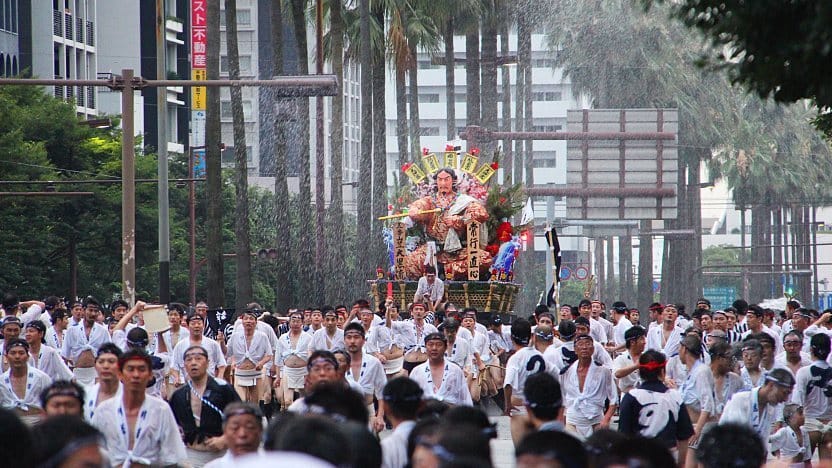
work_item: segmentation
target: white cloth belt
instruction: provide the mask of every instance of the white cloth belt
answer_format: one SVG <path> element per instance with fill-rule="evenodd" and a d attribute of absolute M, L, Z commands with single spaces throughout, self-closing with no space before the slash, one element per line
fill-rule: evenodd
<path fill-rule="evenodd" d="M 253 386 L 257 386 L 257 381 L 262 375 L 262 371 L 255 369 L 249 369 L 245 370 L 239 369 L 235 369 L 235 383 L 240 386 L 244 387 Z"/>
<path fill-rule="evenodd" d="M 77 382 L 83 385 L 94 385 L 97 374 L 94 367 L 82 368 L 78 368 L 76 367 L 73 371 L 73 373 Z"/>
<path fill-rule="evenodd" d="M 400 357 L 392 359 L 388 359 L 384 364 L 384 368 L 385 374 L 393 374 L 397 373 L 403 369 L 404 356 L 400 356 Z"/>
<path fill-rule="evenodd" d="M 301 367 L 295 368 L 284 366 L 282 369 L 283 378 L 287 379 L 287 387 L 293 389 L 304 388 L 305 384 L 305 378 L 308 373 L 307 367 Z"/>
<path fill-rule="evenodd" d="M 134 455 L 132 450 L 127 450 L 127 456 L 122 464 L 122 468 L 129 468 L 133 462 L 134 463 L 151 466 L 152 462 L 149 458 L 139 457 Z"/>

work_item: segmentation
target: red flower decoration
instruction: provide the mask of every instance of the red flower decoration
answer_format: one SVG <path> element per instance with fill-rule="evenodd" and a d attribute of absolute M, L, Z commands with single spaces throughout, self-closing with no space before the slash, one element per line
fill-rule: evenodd
<path fill-rule="evenodd" d="M 448 152 L 453 152 L 455 149 L 454 145 L 448 144 L 447 146 L 446 144 L 445 151 Z"/>
<path fill-rule="evenodd" d="M 496 162 L 492 162 L 490 165 L 491 168 L 496 171 L 499 167 L 499 166 L 498 162 L 494 161 Z"/>
<path fill-rule="evenodd" d="M 505 197 L 500 197 L 499 200 L 500 204 L 504 204 L 507 200 L 507 198 Z"/>
<path fill-rule="evenodd" d="M 426 156 L 427 155 L 429 154 L 429 149 L 427 147 L 423 147 L 422 150 L 422 154 Z"/>
<path fill-rule="evenodd" d="M 412 165 L 412 163 L 408 162 L 403 165 L 401 169 L 402 169 L 403 172 L 406 172 Z"/>
<path fill-rule="evenodd" d="M 478 156 L 480 152 L 479 148 L 472 148 L 470 152 L 471 152 L 472 155 L 477 156 Z"/>

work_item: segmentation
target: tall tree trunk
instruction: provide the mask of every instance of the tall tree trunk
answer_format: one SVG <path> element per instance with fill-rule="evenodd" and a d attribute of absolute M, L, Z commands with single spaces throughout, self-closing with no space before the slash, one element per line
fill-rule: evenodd
<path fill-rule="evenodd" d="M 220 107 L 220 88 L 208 86 L 206 100 L 206 176 L 207 210 L 206 231 L 207 285 L 207 301 L 210 307 L 225 307 L 223 260 L 223 243 L 222 226 L 223 222 L 222 187 Z M 206 73 L 209 80 L 219 80 L 220 32 L 220 11 L 219 2 L 208 2 L 207 19 L 207 53 Z"/>
<path fill-rule="evenodd" d="M 359 175 L 356 190 L 358 194 L 358 232 L 369 234 L 358 236 L 358 252 L 370 252 L 372 245 L 371 231 L 373 214 L 372 207 L 373 160 L 373 58 L 370 41 L 370 0 L 359 0 L 359 4 L 361 19 L 361 40 L 359 44 L 361 61 L 361 154 L 358 167 Z M 356 262 L 356 275 L 360 278 L 369 275 L 372 269 L 372 260 L 369 255 L 358 255 Z"/>
<path fill-rule="evenodd" d="M 290 283 L 292 277 L 291 272 L 295 270 L 290 252 L 291 246 L 291 225 L 289 205 L 290 200 L 287 177 L 288 173 L 288 154 L 285 122 L 290 118 L 285 113 L 285 98 L 275 103 L 276 108 L 274 125 L 275 204 L 274 208 L 275 230 L 276 235 L 274 245 L 279 254 L 274 263 L 276 296 L 275 311 L 282 314 L 287 312 L 289 307 L 294 304 L 292 300 L 292 290 Z M 273 76 L 284 75 L 283 56 L 283 22 L 281 2 L 272 2 L 270 14 L 273 69 Z"/>
<path fill-rule="evenodd" d="M 603 301 L 612 300 L 615 293 L 615 272 L 614 249 L 614 236 L 609 236 L 605 238 L 606 256 L 606 280 L 604 281 L 603 294 L 599 293 L 597 298 Z"/>
<path fill-rule="evenodd" d="M 773 219 L 772 228 L 772 240 L 771 244 L 776 245 L 771 248 L 773 255 L 772 266 L 774 272 L 780 272 L 784 270 L 783 241 L 783 226 L 782 222 L 783 206 L 774 206 L 769 216 Z M 781 297 L 783 293 L 783 287 L 778 274 L 778 281 L 774 282 L 775 297 Z M 780 243 L 780 246 L 775 246 Z M 772 278 L 765 278 L 769 280 Z"/>
<path fill-rule="evenodd" d="M 454 26 L 453 15 L 449 15 L 443 32 L 445 67 L 446 101 L 446 118 L 447 126 L 446 131 L 448 140 L 454 139 L 457 136 L 455 106 L 455 85 L 454 76 L 455 72 L 454 33 Z"/>
<path fill-rule="evenodd" d="M 327 238 L 330 242 L 327 273 L 329 280 L 326 284 L 326 303 L 331 304 L 336 304 L 338 300 L 342 300 L 344 291 L 348 290 L 346 278 L 346 267 L 339 253 L 346 250 L 344 239 L 343 191 L 343 149 L 344 133 L 343 126 L 344 110 L 343 106 L 344 46 L 344 24 L 342 14 L 343 0 L 329 0 L 330 8 L 330 40 L 331 48 L 330 52 L 332 72 L 337 77 L 336 94 L 332 101 L 331 131 L 330 135 L 331 159 L 331 198 L 329 210 L 330 226 L 329 232 L 335 234 Z"/>
<path fill-rule="evenodd" d="M 476 125 L 480 125 L 480 72 L 479 49 L 479 30 L 477 25 L 471 25 L 469 30 L 466 34 L 466 96 L 467 110 L 466 114 L 467 126 Z"/>
<path fill-rule="evenodd" d="M 310 144 L 310 120 L 309 97 L 298 98 L 298 123 L 299 131 L 296 139 L 300 154 L 298 171 L 299 187 L 298 204 L 300 211 L 300 218 L 299 231 L 296 238 L 298 264 L 297 265 L 298 280 L 295 295 L 297 302 L 306 302 L 313 298 L 315 289 L 314 278 L 315 274 L 314 263 L 309 261 L 314 256 L 313 247 L 315 241 L 309 238 L 314 231 L 314 216 L 312 216 L 311 189 Z M 291 0 L 293 30 L 297 48 L 298 66 L 298 74 L 303 75 L 309 75 L 308 56 L 308 47 L 306 23 L 306 0 Z"/>
<path fill-rule="evenodd" d="M 324 262 L 326 257 L 327 241 L 325 237 L 326 227 L 326 204 L 325 197 L 326 175 L 325 133 L 324 96 L 316 96 L 315 101 L 316 144 L 315 149 L 315 175 L 316 179 L 315 192 L 315 217 L 314 296 L 319 303 L 325 298 L 326 284 L 330 278 L 325 272 Z M 315 64 L 316 68 L 315 73 L 322 76 L 324 72 L 324 49 L 323 36 L 324 32 L 323 15 L 323 0 L 316 0 L 316 22 L 315 30 L 316 34 L 315 48 L 316 52 Z"/>
<path fill-rule="evenodd" d="M 512 131 L 511 118 L 511 83 L 509 66 L 501 66 L 502 93 L 502 124 L 501 131 L 508 132 Z M 511 140 L 503 140 L 503 147 L 504 151 L 503 158 L 503 183 L 512 184 L 516 181 L 513 176 L 513 153 L 511 144 Z M 500 45 L 501 55 L 504 59 L 508 57 L 510 52 L 509 47 L 509 32 L 507 16 L 507 7 L 503 4 L 504 8 L 503 13 L 504 15 L 500 29 L 501 29 Z"/>
<path fill-rule="evenodd" d="M 628 234 L 618 237 L 619 253 L 619 283 L 617 299 L 629 304 L 633 303 L 633 283 L 632 260 L 632 237 Z"/>
<path fill-rule="evenodd" d="M 497 92 L 497 66 L 496 62 L 497 54 L 497 12 L 493 10 L 485 12 L 482 22 L 482 51 L 481 74 L 481 122 L 484 127 L 492 131 L 497 130 L 498 111 L 497 106 L 498 99 Z M 486 157 L 491 157 L 496 149 L 497 141 L 492 141 L 485 144 L 483 150 Z"/>
<path fill-rule="evenodd" d="M 385 81 L 386 77 L 385 56 L 384 46 L 374 50 L 372 77 L 373 83 L 373 153 L 372 228 L 366 235 L 370 238 L 372 258 L 373 262 L 372 267 L 380 266 L 386 270 L 385 266 L 387 263 L 386 246 L 381 240 L 381 228 L 384 224 L 376 219 L 387 214 L 387 168 L 386 145 Z M 383 6 L 378 5 L 373 13 L 382 30 L 385 30 L 385 18 Z"/>
<path fill-rule="evenodd" d="M 771 263 L 771 249 L 763 246 L 771 245 L 770 230 L 766 228 L 770 225 L 770 219 L 771 207 L 766 200 L 764 203 L 752 205 L 751 236 L 751 263 L 767 265 Z M 746 299 L 751 303 L 755 303 L 769 296 L 770 279 L 769 275 L 753 275 L 751 280 L 750 297 Z M 756 271 L 761 272 L 766 270 L 759 267 L 752 267 L 750 271 Z"/>
<path fill-rule="evenodd" d="M 409 158 L 408 124 L 407 91 L 405 76 L 406 71 L 398 68 L 404 65 L 400 65 L 396 70 L 395 79 L 397 120 L 396 125 L 398 156 L 397 167 L 401 167 Z"/>
<path fill-rule="evenodd" d="M 231 87 L 230 92 L 233 123 L 233 136 L 235 156 L 235 193 L 236 197 L 234 230 L 236 239 L 236 283 L 235 306 L 237 311 L 241 311 L 252 299 L 251 270 L 251 251 L 249 233 L 248 176 L 246 138 L 242 99 L 242 89 L 238 87 Z M 239 81 L 240 73 L 239 54 L 237 36 L 236 18 L 237 0 L 225 0 L 227 53 L 230 79 Z"/>
<path fill-rule="evenodd" d="M 685 303 L 693 307 L 697 299 L 703 294 L 701 269 L 702 263 L 702 244 L 701 201 L 700 172 L 701 160 L 710 156 L 710 149 L 694 149 L 694 156 L 689 163 L 688 182 L 689 195 L 687 200 L 689 228 L 693 230 L 693 238 L 691 243 L 687 245 L 688 261 L 686 268 L 692 272 L 691 282 L 681 289 L 686 294 L 681 297 Z"/>
<path fill-rule="evenodd" d="M 410 67 L 408 68 L 409 88 L 409 97 L 410 133 L 412 149 L 415 158 L 421 153 L 421 143 L 420 139 L 421 133 L 420 126 L 419 105 L 418 72 L 416 44 L 410 44 Z"/>
<path fill-rule="evenodd" d="M 650 220 L 641 220 L 640 225 L 639 248 L 639 266 L 638 279 L 637 306 L 643 316 L 647 316 L 646 312 L 649 306 L 653 301 L 653 292 L 652 288 L 653 276 L 653 248 L 652 237 L 648 234 L 651 229 L 651 224 Z"/>
<path fill-rule="evenodd" d="M 517 66 L 514 67 L 516 87 L 515 94 L 515 119 L 514 123 L 515 131 L 521 132 L 526 131 L 525 127 L 524 108 L 524 101 L 523 97 L 525 92 L 524 75 L 520 61 L 519 55 L 520 51 L 521 36 L 525 33 L 526 25 L 522 15 L 518 15 L 517 26 Z M 516 184 L 525 182 L 524 167 L 525 167 L 524 154 L 525 140 L 514 140 L 513 171 L 513 178 Z"/>

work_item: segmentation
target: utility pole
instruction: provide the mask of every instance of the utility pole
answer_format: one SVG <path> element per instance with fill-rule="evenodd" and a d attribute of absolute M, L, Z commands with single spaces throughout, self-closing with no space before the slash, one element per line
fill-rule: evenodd
<path fill-rule="evenodd" d="M 158 214 L 158 246 L 159 268 L 159 301 L 163 304 L 170 302 L 170 250 L 168 164 L 167 137 L 167 110 L 166 87 L 156 88 L 157 98 L 157 132 Z M 165 25 L 165 0 L 156 0 L 156 74 L 158 80 L 166 79 L 166 46 L 164 29 Z"/>
<path fill-rule="evenodd" d="M 324 263 L 326 243 L 324 238 L 325 210 L 325 184 L 324 125 L 324 97 L 319 95 L 316 99 L 316 161 L 315 165 L 316 171 L 315 197 L 316 223 L 316 244 L 314 260 L 315 264 L 315 273 L 316 295 L 320 298 L 325 294 L 324 281 Z M 323 0 L 316 0 L 316 74 L 322 75 L 324 63 L 323 24 Z M 330 189 L 335 190 L 336 186 Z"/>

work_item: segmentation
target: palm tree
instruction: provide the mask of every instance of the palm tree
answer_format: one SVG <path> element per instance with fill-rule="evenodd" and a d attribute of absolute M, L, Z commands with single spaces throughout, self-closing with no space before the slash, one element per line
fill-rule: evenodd
<path fill-rule="evenodd" d="M 288 173 L 287 162 L 288 157 L 285 120 L 284 115 L 276 114 L 274 123 L 275 145 L 274 149 L 275 203 L 274 209 L 275 229 L 275 234 L 274 246 L 280 254 L 275 260 L 276 294 L 275 312 L 284 313 L 293 304 L 291 282 L 293 267 L 293 257 L 290 253 L 291 245 L 291 226 L 289 204 L 289 193 L 287 177 Z M 274 76 L 284 75 L 283 56 L 283 19 L 281 2 L 272 2 L 270 16 L 273 72 Z"/>
<path fill-rule="evenodd" d="M 236 285 L 235 304 L 237 311 L 242 310 L 252 300 L 250 240 L 249 235 L 248 179 L 246 139 L 242 100 L 242 90 L 238 87 L 231 87 L 230 91 L 233 123 L 233 134 L 235 157 L 235 185 L 236 203 L 234 228 L 236 240 Z M 230 80 L 240 80 L 240 74 L 239 53 L 237 39 L 236 0 L 225 0 L 227 50 Z"/>
<path fill-rule="evenodd" d="M 344 251 L 343 235 L 337 235 L 344 232 L 343 199 L 342 187 L 343 183 L 343 147 L 344 133 L 343 129 L 344 113 L 343 85 L 344 69 L 344 39 L 343 0 L 329 0 L 330 29 L 329 33 L 330 45 L 328 49 L 332 70 L 338 80 L 336 96 L 332 99 L 331 132 L 330 136 L 331 158 L 331 197 L 329 210 L 330 226 L 329 232 L 336 234 L 331 237 L 331 243 L 329 251 L 327 273 L 330 277 L 326 284 L 325 296 L 327 303 L 334 304 L 343 297 L 343 292 L 346 288 L 346 269 L 339 253 Z"/>
<path fill-rule="evenodd" d="M 385 87 L 386 81 L 385 58 L 385 47 L 375 47 L 372 51 L 372 88 L 373 110 L 372 122 L 373 130 L 373 165 L 372 208 L 371 230 L 367 234 L 371 243 L 371 249 L 367 251 L 373 262 L 370 266 L 374 269 L 386 263 L 386 249 L 381 239 L 381 224 L 376 219 L 387 214 L 387 176 Z M 383 31 L 385 30 L 386 9 L 382 2 L 377 2 L 372 5 L 372 15 Z"/>
<path fill-rule="evenodd" d="M 372 228 L 372 189 L 373 174 L 372 170 L 373 160 L 373 77 L 372 70 L 373 62 L 372 57 L 370 0 L 359 0 L 359 7 L 360 19 L 358 28 L 359 34 L 349 36 L 357 40 L 351 40 L 352 48 L 360 49 L 361 83 L 361 131 L 359 171 L 357 210 L 358 230 L 359 234 L 357 248 L 357 275 L 369 275 L 373 268 L 373 259 L 367 254 L 373 249 Z"/>
<path fill-rule="evenodd" d="M 314 218 L 311 213 L 310 134 L 309 98 L 299 98 L 297 109 L 299 128 L 297 141 L 300 155 L 298 163 L 298 169 L 299 189 L 298 202 L 301 213 L 307 213 L 311 215 L 302 215 L 299 236 L 295 243 L 298 255 L 297 276 L 296 299 L 300 301 L 319 300 L 314 294 L 316 286 L 314 262 L 307 261 L 314 257 L 313 242 L 307 237 L 314 232 Z M 309 75 L 308 56 L 307 25 L 306 16 L 307 0 L 290 0 L 291 6 L 293 31 L 297 48 L 298 66 L 298 74 L 303 75 Z"/>
<path fill-rule="evenodd" d="M 206 114 L 206 187 L 207 197 L 206 250 L 208 276 L 207 287 L 207 301 L 211 307 L 224 307 L 223 250 L 222 221 L 223 217 L 222 200 L 222 175 L 220 146 L 221 142 L 220 113 L 220 90 L 216 87 L 207 87 Z M 207 17 L 207 77 L 210 81 L 219 79 L 220 32 L 220 13 L 219 2 L 208 2 Z"/>
<path fill-rule="evenodd" d="M 486 1 L 484 7 L 481 22 L 482 39 L 481 70 L 481 125 L 490 130 L 497 130 L 498 111 L 497 74 L 497 39 L 499 30 L 501 6 L 496 1 Z M 492 154 L 496 148 L 496 142 L 488 142 L 483 149 L 486 154 Z"/>

